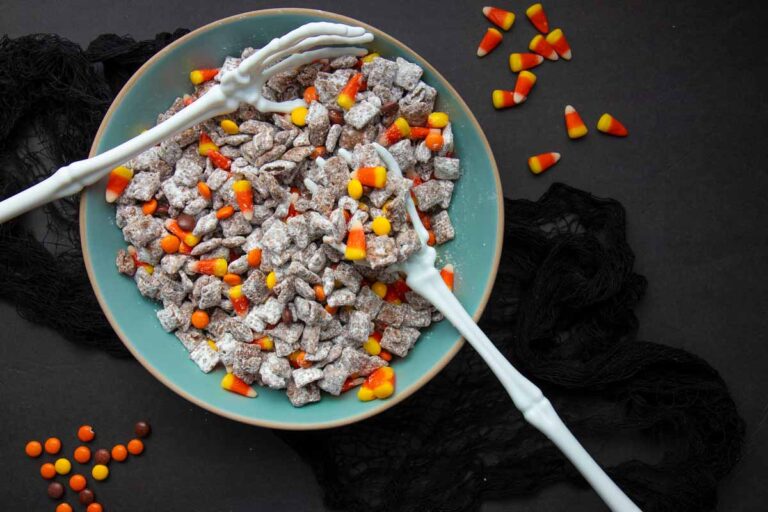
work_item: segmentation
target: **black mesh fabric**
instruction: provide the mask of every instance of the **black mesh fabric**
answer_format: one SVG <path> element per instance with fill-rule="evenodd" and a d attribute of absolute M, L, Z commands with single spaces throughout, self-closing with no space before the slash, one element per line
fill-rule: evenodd
<path fill-rule="evenodd" d="M 625 212 L 620 204 L 557 183 L 537 201 L 505 200 L 504 251 L 497 281 L 480 326 L 514 364 L 544 390 L 575 435 L 588 439 L 640 439 L 658 453 L 649 460 L 630 454 L 607 471 L 643 509 L 681 512 L 715 510 L 717 482 L 733 468 L 741 454 L 745 427 L 722 379 L 705 361 L 683 350 L 634 339 L 638 321 L 633 310 L 647 287 L 645 279 L 633 272 L 634 255 L 625 238 Z M 278 432 L 313 468 L 329 507 L 346 510 L 447 511 L 477 510 L 483 500 L 530 494 L 561 480 L 587 485 L 555 447 L 524 421 L 491 373 L 471 348 L 465 347 L 441 374 L 402 404 L 359 424 L 320 432 Z M 54 35 L 35 35 L 0 41 L 0 198 L 8 196 L 40 180 L 65 163 L 85 157 L 100 120 L 122 84 L 151 55 L 187 31 L 181 30 L 141 42 L 111 34 L 98 37 L 86 50 Z M 30 321 L 53 328 L 69 340 L 123 357 L 129 356 L 100 311 L 86 276 L 79 246 L 76 197 L 46 206 L 47 230 L 37 234 L 21 219 L 0 225 L 0 296 Z"/>

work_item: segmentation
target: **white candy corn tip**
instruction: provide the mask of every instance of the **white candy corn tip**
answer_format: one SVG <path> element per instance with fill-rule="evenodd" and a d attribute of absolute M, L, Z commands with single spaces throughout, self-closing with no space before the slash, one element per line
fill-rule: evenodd
<path fill-rule="evenodd" d="M 477 56 L 480 57 L 484 57 L 488 52 L 481 48 L 478 48 L 477 52 Z"/>
<path fill-rule="evenodd" d="M 527 96 L 525 96 L 519 93 L 515 92 L 513 95 L 513 100 L 515 104 L 520 104 L 524 102 L 527 98 Z"/>
<path fill-rule="evenodd" d="M 254 212 L 249 210 L 247 211 L 241 212 L 243 216 L 246 220 L 250 222 L 253 218 Z"/>
<path fill-rule="evenodd" d="M 575 112 L 576 112 L 575 108 L 570 105 L 567 105 L 565 108 L 565 114 L 571 114 Z"/>
<path fill-rule="evenodd" d="M 117 200 L 119 196 L 113 191 L 107 190 L 105 194 L 105 198 L 107 203 L 113 203 Z"/>
<path fill-rule="evenodd" d="M 567 60 L 571 60 L 572 56 L 572 51 L 569 49 L 561 55 L 563 59 Z"/>
<path fill-rule="evenodd" d="M 453 264 L 449 264 L 451 263 L 447 264 L 442 268 L 447 272 L 452 273 L 454 273 L 454 268 Z"/>
<path fill-rule="evenodd" d="M 484 15 L 488 16 L 492 8 L 488 6 L 484 7 L 483 7 L 482 11 Z"/>
<path fill-rule="evenodd" d="M 557 61 L 559 58 L 558 54 L 553 50 L 547 57 L 548 59 L 553 61 Z"/>
<path fill-rule="evenodd" d="M 559 161 L 561 158 L 561 154 L 557 152 L 552 152 L 551 155 L 555 163 L 559 162 Z"/>

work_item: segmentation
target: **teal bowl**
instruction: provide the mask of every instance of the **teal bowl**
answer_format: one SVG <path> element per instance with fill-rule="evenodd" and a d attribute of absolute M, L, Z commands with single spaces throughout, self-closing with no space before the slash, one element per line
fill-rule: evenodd
<path fill-rule="evenodd" d="M 260 47 L 270 40 L 308 22 L 329 21 L 364 26 L 376 36 L 369 49 L 388 57 L 402 57 L 425 68 L 423 80 L 438 90 L 438 107 L 450 114 L 456 139 L 456 153 L 462 160 L 464 175 L 456 187 L 450 213 L 455 225 L 456 239 L 439 248 L 439 262 L 452 262 L 457 270 L 456 295 L 475 320 L 479 318 L 487 301 L 495 278 L 502 245 L 502 191 L 496 164 L 485 136 L 469 108 L 446 80 L 419 55 L 389 35 L 356 20 L 321 11 L 305 9 L 274 9 L 247 13 L 220 20 L 193 31 L 162 50 L 137 71 L 118 95 L 103 120 L 92 147 L 91 156 L 110 149 L 153 125 L 158 113 L 165 110 L 175 98 L 191 90 L 188 74 L 191 69 L 217 67 L 227 55 L 238 55 L 244 47 Z M 114 207 L 104 201 L 106 179 L 83 192 L 80 213 L 82 247 L 88 274 L 102 309 L 116 332 L 138 361 L 167 386 L 190 401 L 217 414 L 246 423 L 280 429 L 319 429 L 344 425 L 367 418 L 399 403 L 422 386 L 448 363 L 461 347 L 463 340 L 447 320 L 434 325 L 425 331 L 407 358 L 393 362 L 397 377 L 397 392 L 389 399 L 361 403 L 353 392 L 338 397 L 324 396 L 321 402 L 294 409 L 282 391 L 258 388 L 259 398 L 248 399 L 223 391 L 219 385 L 224 370 L 203 375 L 174 335 L 164 332 L 154 315 L 159 305 L 141 296 L 132 280 L 118 273 L 115 266 L 115 253 L 126 245 L 115 223 Z"/>

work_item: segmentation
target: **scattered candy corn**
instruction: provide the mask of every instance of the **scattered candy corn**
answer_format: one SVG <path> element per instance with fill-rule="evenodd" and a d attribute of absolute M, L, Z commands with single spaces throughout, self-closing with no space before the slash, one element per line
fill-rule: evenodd
<path fill-rule="evenodd" d="M 453 292 L 454 286 L 454 268 L 452 264 L 447 264 L 440 270 L 440 274 L 447 287 Z"/>
<path fill-rule="evenodd" d="M 384 146 L 389 146 L 407 137 L 409 137 L 411 129 L 408 123 L 403 117 L 398 117 L 393 123 L 384 133 L 382 133 L 378 140 L 379 143 Z"/>
<path fill-rule="evenodd" d="M 528 160 L 529 167 L 532 173 L 539 174 L 545 171 L 554 165 L 560 160 L 561 156 L 559 153 L 553 152 L 545 153 L 531 157 Z"/>
<path fill-rule="evenodd" d="M 354 220 L 350 225 L 346 245 L 345 258 L 353 261 L 365 259 L 366 255 L 366 243 L 364 230 L 362 224 L 359 220 Z"/>
<path fill-rule="evenodd" d="M 237 285 L 229 288 L 229 297 L 232 304 L 233 308 L 237 314 L 241 316 L 245 316 L 248 312 L 249 302 L 247 298 L 242 291 L 242 285 Z"/>
<path fill-rule="evenodd" d="M 572 52 L 569 44 L 562 30 L 558 28 L 549 33 L 546 37 L 546 41 L 553 47 L 559 56 L 566 60 L 571 60 L 572 56 Z"/>
<path fill-rule="evenodd" d="M 227 272 L 227 260 L 223 258 L 217 258 L 215 259 L 205 259 L 194 261 L 192 264 L 192 270 L 197 273 L 201 274 L 212 275 L 219 277 L 224 276 Z"/>
<path fill-rule="evenodd" d="M 217 150 L 209 150 L 207 155 L 216 168 L 220 168 L 226 171 L 229 171 L 231 164 L 231 160 L 223 155 Z"/>
<path fill-rule="evenodd" d="M 537 34 L 531 41 L 529 45 L 529 49 L 534 52 L 540 55 L 549 60 L 555 61 L 559 59 L 557 52 L 555 50 L 545 38 L 542 34 Z"/>
<path fill-rule="evenodd" d="M 198 85 L 210 80 L 214 78 L 218 74 L 219 70 L 217 69 L 200 69 L 198 70 L 193 70 L 190 74 L 190 80 L 194 85 Z"/>
<path fill-rule="evenodd" d="M 218 147 L 205 132 L 201 132 L 199 139 L 198 151 L 201 156 L 208 156 L 208 153 L 213 150 L 218 151 Z"/>
<path fill-rule="evenodd" d="M 544 60 L 543 56 L 532 53 L 511 53 L 509 59 L 510 69 L 514 72 L 519 72 L 523 70 L 531 69 L 541 64 Z"/>
<path fill-rule="evenodd" d="M 232 187 L 235 194 L 235 198 L 239 208 L 245 218 L 250 221 L 253 216 L 253 193 L 251 183 L 247 180 L 238 180 L 233 183 Z"/>
<path fill-rule="evenodd" d="M 628 135 L 628 131 L 624 125 L 608 113 L 604 113 L 600 118 L 597 125 L 597 129 L 601 132 L 620 137 L 625 137 Z"/>
<path fill-rule="evenodd" d="M 585 136 L 589 132 L 583 120 L 573 106 L 567 105 L 565 108 L 565 121 L 568 137 L 571 139 L 577 139 Z"/>
<path fill-rule="evenodd" d="M 386 168 L 379 166 L 374 167 L 366 167 L 360 168 L 354 173 L 353 178 L 357 179 L 363 185 L 375 188 L 382 188 L 386 185 L 387 177 L 387 173 Z"/>
<path fill-rule="evenodd" d="M 128 186 L 133 177 L 133 171 L 127 167 L 119 166 L 111 171 L 108 179 L 105 197 L 107 202 L 111 203 L 115 202 Z"/>
<path fill-rule="evenodd" d="M 376 398 L 383 399 L 390 397 L 394 393 L 395 385 L 395 374 L 393 368 L 386 366 L 376 370 L 368 376 L 358 391 L 358 398 L 362 401 L 370 401 Z"/>
<path fill-rule="evenodd" d="M 499 27 L 506 31 L 510 29 L 515 21 L 515 17 L 514 13 L 496 7 L 486 6 L 482 10 L 487 19 Z"/>
<path fill-rule="evenodd" d="M 535 74 L 525 70 L 520 72 L 514 89 L 513 99 L 516 104 L 520 104 L 526 100 L 532 88 L 536 82 L 537 78 Z"/>
<path fill-rule="evenodd" d="M 223 378 L 221 382 L 221 387 L 226 390 L 246 397 L 255 398 L 257 394 L 256 390 L 247 384 L 242 380 L 231 373 L 227 373 Z"/>
<path fill-rule="evenodd" d="M 501 32 L 494 28 L 488 28 L 477 49 L 477 56 L 482 58 L 493 50 L 501 43 L 503 36 Z"/>
<path fill-rule="evenodd" d="M 355 73 L 349 80 L 337 97 L 337 104 L 346 110 L 348 110 L 355 104 L 355 97 L 360 90 L 363 77 L 362 73 Z"/>
<path fill-rule="evenodd" d="M 500 90 L 493 90 L 492 99 L 494 108 L 498 109 L 502 109 L 512 107 L 516 105 L 514 98 L 514 91 Z"/>
<path fill-rule="evenodd" d="M 549 32 L 549 26 L 546 14 L 541 3 L 537 3 L 530 6 L 526 11 L 526 15 L 537 30 L 545 34 Z"/>

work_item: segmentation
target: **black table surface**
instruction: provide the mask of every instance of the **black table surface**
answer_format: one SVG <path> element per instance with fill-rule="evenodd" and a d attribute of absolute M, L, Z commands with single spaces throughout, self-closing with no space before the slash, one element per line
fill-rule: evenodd
<path fill-rule="evenodd" d="M 684 348 L 702 356 L 722 373 L 748 425 L 743 459 L 720 486 L 720 511 L 765 510 L 768 502 L 767 368 L 768 295 L 765 265 L 768 249 L 764 220 L 768 214 L 766 35 L 766 3 L 757 1 L 546 1 L 551 24 L 563 27 L 573 48 L 574 60 L 537 68 L 539 82 L 524 107 L 496 113 L 489 102 L 492 88 L 512 88 L 514 79 L 505 62 L 510 51 L 524 51 L 534 31 L 523 14 L 530 2 L 511 0 L 498 4 L 514 11 L 519 17 L 499 49 L 482 60 L 473 55 L 487 23 L 481 14 L 481 1 L 292 1 L 291 5 L 327 9 L 365 21 L 400 39 L 425 57 L 455 86 L 477 116 L 493 148 L 507 198 L 538 198 L 555 180 L 620 200 L 627 207 L 629 240 L 637 255 L 636 269 L 651 281 L 639 311 L 641 338 Z M 4 335 L 0 347 L 0 509 L 53 511 L 35 463 L 22 455 L 25 440 L 59 434 L 71 451 L 74 429 L 83 421 L 95 425 L 104 444 L 128 438 L 135 420 L 149 417 L 155 429 L 145 456 L 114 468 L 110 480 L 95 487 L 107 510 L 240 511 L 263 510 L 323 510 L 320 489 L 300 456 L 265 429 L 235 423 L 200 409 L 168 390 L 138 363 L 75 347 L 49 330 L 33 326 L 19 317 L 11 304 L 0 304 Z M 55 32 L 84 45 L 101 33 L 131 34 L 138 39 L 180 27 L 195 28 L 231 14 L 281 5 L 267 1 L 137 0 L 119 2 L 40 0 L 4 0 L 0 18 L 0 31 L 13 37 L 34 32 Z M 532 497 L 483 504 L 483 510 L 600 510 L 604 508 L 592 492 L 560 485 Z M 589 137 L 574 144 L 563 136 L 563 105 L 574 104 L 592 129 Z M 606 110 L 625 122 L 631 134 L 623 141 L 596 134 L 595 121 Z M 538 178 L 528 173 L 526 157 L 544 151 L 561 151 L 562 163 Z"/>

